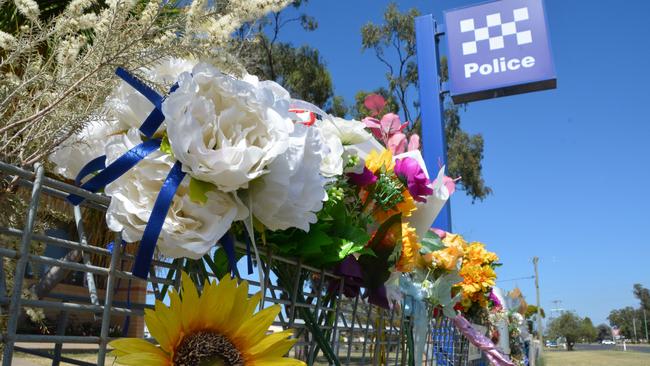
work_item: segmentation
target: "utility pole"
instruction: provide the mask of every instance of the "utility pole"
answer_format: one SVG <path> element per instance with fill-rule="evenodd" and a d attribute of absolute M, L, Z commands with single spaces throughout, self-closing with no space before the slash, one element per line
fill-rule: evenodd
<path fill-rule="evenodd" d="M 538 263 L 539 259 L 536 255 L 533 260 L 535 275 L 536 298 L 537 312 L 537 320 L 538 336 L 540 344 L 539 353 L 541 359 L 542 352 L 544 345 L 543 341 L 543 337 L 542 320 L 541 314 L 540 295 L 539 286 Z"/>
<path fill-rule="evenodd" d="M 636 327 L 636 320 L 634 316 L 633 318 L 633 322 L 634 338 L 636 344 L 638 341 Z"/>

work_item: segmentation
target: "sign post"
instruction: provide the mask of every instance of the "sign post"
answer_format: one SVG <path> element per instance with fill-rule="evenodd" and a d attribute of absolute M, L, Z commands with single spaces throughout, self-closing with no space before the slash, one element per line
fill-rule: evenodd
<path fill-rule="evenodd" d="M 464 103 L 485 99 L 556 88 L 556 76 L 551 54 L 545 14 L 542 0 L 499 0 L 445 12 L 445 27 L 448 43 L 448 63 L 450 94 L 454 103 Z M 423 157 L 428 167 L 436 167 L 439 161 L 447 166 L 447 149 L 445 137 L 443 95 L 441 90 L 439 42 L 436 23 L 431 14 L 415 18 L 416 46 L 419 80 L 419 91 L 422 123 Z M 450 202 L 447 202 L 433 225 L 450 233 L 451 229 Z"/>
<path fill-rule="evenodd" d="M 436 33 L 436 24 L 431 14 L 415 18 L 417 58 L 419 81 L 419 91 L 421 114 L 421 125 L 423 141 L 423 157 L 431 176 L 435 176 L 435 171 L 430 167 L 436 167 L 439 162 L 447 166 L 447 148 L 445 134 L 443 96 L 441 92 L 440 65 L 438 42 L 438 37 Z M 450 202 L 448 201 L 443 207 L 433 226 L 451 233 L 451 217 Z"/>

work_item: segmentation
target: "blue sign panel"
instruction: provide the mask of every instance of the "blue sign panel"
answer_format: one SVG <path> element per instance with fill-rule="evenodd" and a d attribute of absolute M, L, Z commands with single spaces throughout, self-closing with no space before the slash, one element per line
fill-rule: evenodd
<path fill-rule="evenodd" d="M 549 44 L 545 15 L 542 0 L 502 0 L 445 12 L 445 18 L 448 44 L 450 89 L 453 102 L 459 103 L 546 89 L 556 88 L 556 77 Z"/>

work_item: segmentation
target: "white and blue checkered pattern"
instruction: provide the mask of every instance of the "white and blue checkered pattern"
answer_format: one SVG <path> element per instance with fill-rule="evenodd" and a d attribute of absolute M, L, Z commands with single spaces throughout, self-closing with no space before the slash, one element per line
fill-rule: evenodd
<path fill-rule="evenodd" d="M 501 13 L 490 14 L 486 16 L 487 26 L 480 28 L 475 27 L 474 19 L 465 19 L 460 21 L 460 26 L 461 32 L 473 32 L 475 40 L 462 43 L 462 51 L 463 55 L 470 55 L 478 52 L 478 43 L 482 41 L 488 41 L 490 50 L 497 50 L 505 47 L 504 37 L 514 35 L 516 39 L 517 45 L 522 45 L 532 43 L 532 35 L 530 30 L 521 31 L 517 29 L 517 23 L 529 19 L 528 8 L 524 7 L 513 10 L 514 20 L 510 22 L 503 23 L 501 19 Z M 490 36 L 489 29 L 494 27 L 500 27 L 502 34 L 495 36 Z"/>

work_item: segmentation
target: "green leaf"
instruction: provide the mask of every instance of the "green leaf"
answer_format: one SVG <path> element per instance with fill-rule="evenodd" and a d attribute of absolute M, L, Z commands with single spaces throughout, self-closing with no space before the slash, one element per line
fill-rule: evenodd
<path fill-rule="evenodd" d="M 310 230 L 310 232 L 305 236 L 303 244 L 299 248 L 301 254 L 306 255 L 313 254 L 317 254 L 322 252 L 321 248 L 332 244 L 333 239 L 324 232 L 320 230 Z"/>
<path fill-rule="evenodd" d="M 163 152 L 172 156 L 173 157 L 174 156 L 173 151 L 170 144 L 169 140 L 166 134 L 165 135 L 163 138 L 159 149 Z"/>
<path fill-rule="evenodd" d="M 206 193 L 211 190 L 217 190 L 216 186 L 208 182 L 201 181 L 191 177 L 189 185 L 189 196 L 192 201 L 198 203 L 205 204 L 208 198 Z"/>
<path fill-rule="evenodd" d="M 444 249 L 445 247 L 444 243 L 441 240 L 436 234 L 428 230 L 421 240 L 422 246 L 419 253 L 424 254 L 435 251 Z"/>
<path fill-rule="evenodd" d="M 228 258 L 226 252 L 223 248 L 219 248 L 215 251 L 213 259 L 210 259 L 208 255 L 204 256 L 206 262 L 215 275 L 220 279 L 229 273 L 229 263 Z M 243 254 L 236 252 L 235 256 L 236 262 L 243 257 Z"/>

